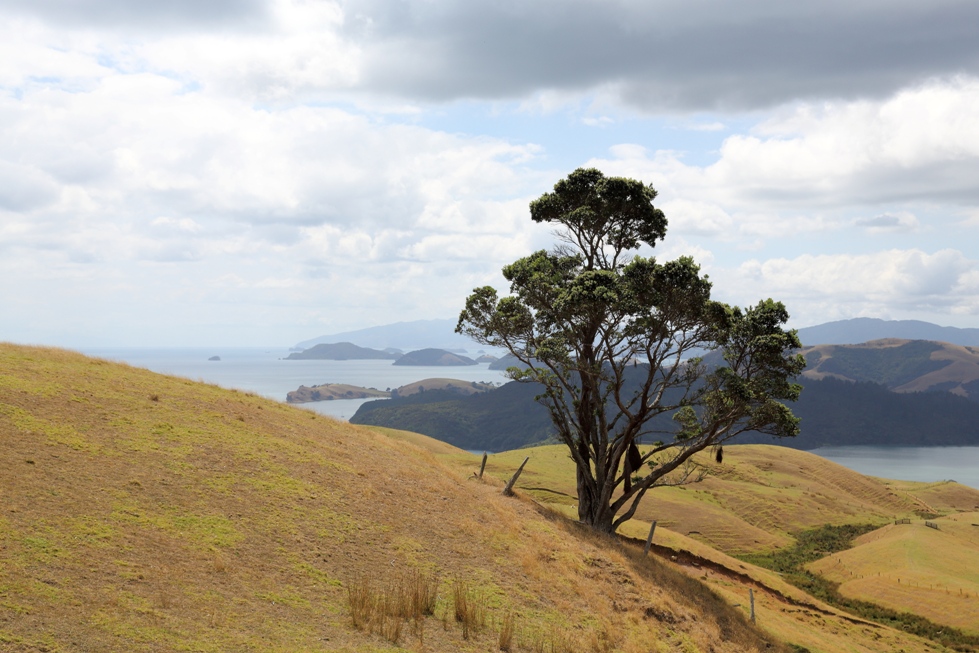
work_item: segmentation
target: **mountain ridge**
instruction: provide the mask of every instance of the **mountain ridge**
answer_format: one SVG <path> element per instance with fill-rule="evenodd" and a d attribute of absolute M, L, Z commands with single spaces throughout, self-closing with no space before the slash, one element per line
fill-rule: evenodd
<path fill-rule="evenodd" d="M 350 341 L 360 346 L 376 349 L 397 348 L 405 351 L 432 348 L 451 350 L 475 350 L 483 347 L 466 337 L 455 333 L 456 320 L 448 319 L 432 319 L 400 322 L 321 336 L 300 342 L 294 345 L 293 349 L 305 349 L 321 343 L 340 341 Z"/>
<path fill-rule="evenodd" d="M 891 338 L 945 342 L 962 346 L 979 346 L 979 328 L 963 328 L 944 326 L 917 320 L 886 320 L 875 318 L 855 318 L 851 319 L 835 321 L 797 329 L 800 339 L 805 347 L 823 344 L 860 344 L 868 341 Z"/>

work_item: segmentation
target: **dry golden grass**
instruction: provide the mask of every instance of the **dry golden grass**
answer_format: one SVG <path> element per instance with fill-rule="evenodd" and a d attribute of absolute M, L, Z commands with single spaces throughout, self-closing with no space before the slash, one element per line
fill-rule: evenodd
<path fill-rule="evenodd" d="M 784 582 L 778 575 L 728 556 L 791 544 L 793 532 L 830 523 L 890 523 L 896 518 L 915 516 L 922 511 L 949 515 L 948 520 L 956 519 L 954 511 L 977 504 L 979 492 L 955 483 L 909 483 L 866 477 L 814 455 L 778 446 L 726 446 L 723 466 L 703 459 L 713 475 L 699 484 L 681 488 L 659 488 L 649 494 L 636 519 L 623 528 L 624 535 L 643 541 L 653 518 L 659 521 L 655 540 L 664 555 L 678 555 L 678 568 L 708 584 L 734 604 L 747 605 L 749 587 L 755 590 L 764 627 L 780 639 L 801 645 L 813 651 L 855 651 L 938 650 L 942 647 L 918 640 L 909 645 L 904 634 L 850 617 Z M 572 464 L 562 446 L 548 446 L 490 455 L 488 470 L 501 483 L 528 454 L 532 460 L 516 486 L 571 519 L 576 516 Z M 463 469 L 475 469 L 479 458 L 457 452 L 438 456 Z M 953 556 L 949 573 L 973 562 Z M 974 618 L 969 611 L 955 623 Z M 914 605 L 902 604 L 901 609 L 915 611 Z M 881 603 L 892 605 L 881 595 Z M 861 596 L 876 601 L 874 595 Z"/>
<path fill-rule="evenodd" d="M 914 517 L 920 511 L 948 512 L 979 504 L 979 491 L 955 483 L 927 484 L 899 483 L 867 477 L 808 452 L 768 445 L 739 445 L 725 447 L 724 464 L 718 464 L 703 454 L 697 461 L 709 471 L 706 480 L 692 485 L 654 489 L 635 514 L 637 519 L 649 523 L 654 520 L 673 531 L 692 537 L 730 554 L 765 552 L 791 544 L 792 533 L 826 524 L 886 523 L 900 517 Z M 576 504 L 573 465 L 563 445 L 554 445 L 490 455 L 487 470 L 501 479 L 507 478 L 527 454 L 533 458 L 516 485 L 544 503 L 570 509 Z M 442 459 L 471 468 L 474 459 L 466 453 L 449 454 Z"/>
<path fill-rule="evenodd" d="M 972 634 L 979 634 L 979 532 L 979 525 L 979 513 L 966 513 L 933 520 L 939 529 L 927 528 L 923 520 L 913 520 L 911 524 L 891 524 L 858 538 L 854 548 L 828 557 L 811 564 L 810 569 L 839 584 L 843 595 L 875 602 L 895 610 L 915 612 L 937 623 L 948 625 Z"/>
<path fill-rule="evenodd" d="M 575 527 L 526 500 L 503 498 L 493 477 L 480 482 L 438 460 L 432 450 L 251 395 L 49 349 L 0 345 L 0 651 L 374 651 L 399 645 L 424 651 L 482 651 L 498 649 L 507 616 L 512 614 L 512 650 L 679 651 L 780 651 L 783 647 L 747 624 L 743 614 L 667 564 L 643 559 L 627 547 Z M 486 627 L 471 628 L 469 640 L 448 613 L 451 592 L 443 581 L 432 615 L 390 619 L 376 633 L 352 612 L 365 578 L 375 578 L 380 594 L 399 605 L 411 602 L 397 580 L 426 575 L 460 580 L 473 589 L 484 610 Z M 384 607 L 382 612 L 404 614 L 400 608 Z"/>

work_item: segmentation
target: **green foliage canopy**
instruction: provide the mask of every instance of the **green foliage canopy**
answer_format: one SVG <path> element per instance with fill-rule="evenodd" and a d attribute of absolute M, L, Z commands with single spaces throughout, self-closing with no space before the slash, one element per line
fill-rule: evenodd
<path fill-rule="evenodd" d="M 768 299 L 744 310 L 711 300 L 709 280 L 689 256 L 665 263 L 631 253 L 643 244 L 652 247 L 666 235 L 666 216 L 652 205 L 656 190 L 633 179 L 607 177 L 595 169 L 578 169 L 530 205 L 533 220 L 558 224 L 559 245 L 551 251 L 538 251 L 503 268 L 511 294 L 501 298 L 493 287 L 476 288 L 467 300 L 456 330 L 486 345 L 507 348 L 525 367 L 508 369 L 511 379 L 541 383 L 544 389 L 538 400 L 547 408 L 560 440 L 566 444 L 576 465 L 580 520 L 609 533 L 633 515 L 645 492 L 654 486 L 686 482 L 695 477 L 692 455 L 751 429 L 783 437 L 798 434 L 798 421 L 781 401 L 797 399 L 801 388 L 790 380 L 804 369 L 803 358 L 791 352 L 801 346 L 795 332 L 781 329 L 788 317 L 783 304 Z M 693 353 L 722 347 L 725 365 L 709 370 Z M 675 428 L 666 435 L 653 430 L 648 422 L 662 413 L 672 414 Z M 644 435 L 664 435 L 663 442 L 641 453 L 636 445 Z M 625 383 L 641 364 L 641 383 Z"/>

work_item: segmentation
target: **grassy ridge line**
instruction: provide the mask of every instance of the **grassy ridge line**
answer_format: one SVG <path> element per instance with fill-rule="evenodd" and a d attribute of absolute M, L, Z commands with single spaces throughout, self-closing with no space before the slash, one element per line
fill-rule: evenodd
<path fill-rule="evenodd" d="M 933 484 L 898 483 L 864 476 L 810 453 L 771 445 L 739 445 L 726 447 L 723 465 L 704 455 L 695 458 L 710 474 L 701 483 L 683 487 L 665 487 L 652 490 L 637 512 L 637 519 L 650 524 L 654 520 L 673 531 L 690 536 L 728 554 L 762 553 L 792 545 L 794 533 L 827 524 L 874 523 L 881 525 L 902 517 L 915 517 L 923 507 L 942 512 L 972 508 L 979 500 L 979 491 L 953 483 Z M 487 467 L 505 479 L 528 454 L 533 460 L 519 480 L 517 485 L 544 503 L 569 508 L 576 504 L 574 468 L 563 445 L 551 445 L 490 455 Z M 928 499 L 927 505 L 918 498 L 918 492 Z M 455 456 L 460 463 L 466 458 Z"/>
<path fill-rule="evenodd" d="M 382 579 L 423 571 L 466 582 L 483 596 L 490 626 L 467 640 L 452 620 L 446 596 L 422 622 L 425 651 L 483 651 L 496 644 L 495 624 L 507 613 L 517 614 L 514 641 L 518 649 L 621 651 L 781 651 L 771 638 L 748 626 L 740 612 L 708 593 L 674 591 L 689 581 L 667 566 L 638 560 L 606 539 L 591 536 L 561 519 L 542 516 L 531 502 L 502 498 L 497 482 L 468 480 L 425 448 L 262 398 L 56 350 L 0 345 L 0 622 L 0 648 L 29 651 L 97 650 L 102 651 L 368 651 L 388 648 L 383 635 L 353 628 L 347 593 L 353 580 L 372 574 Z M 421 635 L 413 634 L 401 644 L 420 647 Z"/>

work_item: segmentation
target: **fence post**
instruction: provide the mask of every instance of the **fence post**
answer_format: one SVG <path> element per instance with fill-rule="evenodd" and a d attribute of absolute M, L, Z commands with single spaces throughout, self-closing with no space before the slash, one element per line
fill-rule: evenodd
<path fill-rule="evenodd" d="M 487 460 L 488 455 L 485 451 L 482 458 L 481 466 L 478 474 L 478 478 L 481 479 L 483 475 Z"/>
<path fill-rule="evenodd" d="M 647 556 L 651 547 L 651 544 L 656 526 L 658 521 L 654 520 L 651 525 L 645 546 L 644 552 L 644 556 Z"/>
<path fill-rule="evenodd" d="M 513 496 L 513 491 L 512 489 L 527 462 L 529 461 L 529 455 L 521 464 L 507 484 L 503 491 L 503 496 Z"/>
<path fill-rule="evenodd" d="M 750 619 L 752 623 L 756 623 L 755 612 L 755 604 L 754 597 L 753 588 L 749 588 L 750 608 Z"/>

